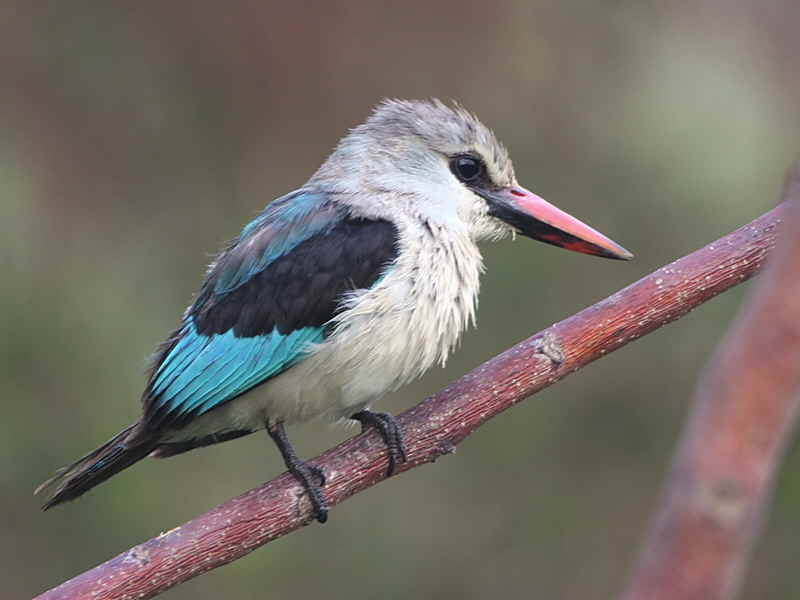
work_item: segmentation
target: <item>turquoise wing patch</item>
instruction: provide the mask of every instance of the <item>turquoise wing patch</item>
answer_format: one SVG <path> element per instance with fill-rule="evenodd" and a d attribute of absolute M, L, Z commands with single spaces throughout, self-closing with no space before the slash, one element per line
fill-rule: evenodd
<path fill-rule="evenodd" d="M 306 327 L 283 335 L 275 331 L 270 334 L 253 337 L 236 337 L 232 330 L 225 333 L 207 336 L 198 334 L 190 316 L 185 323 L 180 333 L 180 340 L 168 353 L 154 374 L 151 383 L 151 394 L 156 400 L 157 410 L 166 412 L 179 419 L 189 415 L 198 416 L 228 401 L 267 379 L 276 375 L 304 358 L 310 345 L 322 341 L 324 337 L 324 328 Z"/>

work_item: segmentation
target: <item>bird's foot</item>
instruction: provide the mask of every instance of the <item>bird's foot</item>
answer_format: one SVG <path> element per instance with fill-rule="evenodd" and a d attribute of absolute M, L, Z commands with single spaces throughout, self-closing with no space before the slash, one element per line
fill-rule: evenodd
<path fill-rule="evenodd" d="M 407 462 L 407 457 L 406 450 L 402 432 L 395 418 L 390 413 L 376 412 L 366 410 L 362 410 L 352 415 L 351 419 L 359 421 L 362 426 L 362 432 L 368 427 L 373 427 L 379 432 L 385 443 L 388 453 L 388 459 L 387 478 L 393 475 L 398 462 Z"/>
<path fill-rule="evenodd" d="M 311 504 L 314 517 L 318 522 L 323 523 L 327 522 L 328 507 L 326 498 L 322 490 L 325 484 L 325 476 L 323 470 L 317 466 L 303 461 L 299 461 L 292 465 L 287 465 L 288 470 L 300 483 L 303 487 Z"/>
<path fill-rule="evenodd" d="M 313 514 L 318 522 L 323 523 L 327 522 L 328 507 L 326 498 L 322 490 L 326 482 L 326 478 L 323 469 L 316 465 L 304 461 L 299 458 L 287 437 L 282 423 L 271 424 L 267 423 L 267 432 L 276 444 L 283 457 L 287 469 L 303 487 L 311 504 Z"/>

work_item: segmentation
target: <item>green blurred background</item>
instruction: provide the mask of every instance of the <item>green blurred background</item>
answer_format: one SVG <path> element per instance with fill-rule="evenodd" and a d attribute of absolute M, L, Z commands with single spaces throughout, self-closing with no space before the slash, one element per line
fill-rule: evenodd
<path fill-rule="evenodd" d="M 757 216 L 777 201 L 784 171 L 800 148 L 800 5 L 796 2 L 655 2 L 627 1 L 378 3 L 374 2 L 6 2 L 0 8 L 0 65 L 2 69 L 0 157 L 0 386 L 5 408 L 0 425 L 0 566 L 6 598 L 30 597 L 281 472 L 281 460 L 266 436 L 258 435 L 164 461 L 145 461 L 74 503 L 43 515 L 31 493 L 53 470 L 98 445 L 137 417 L 146 359 L 179 318 L 213 253 L 268 201 L 302 184 L 346 130 L 361 121 L 382 97 L 456 99 L 478 114 L 509 146 L 521 183 L 602 230 L 638 255 L 631 264 L 599 260 L 523 240 L 488 246 L 478 324 L 449 363 L 382 404 L 397 413 L 506 347 Z M 609 598 L 624 585 L 680 429 L 694 381 L 743 299 L 743 286 L 663 330 L 610 356 L 497 418 L 464 442 L 456 455 L 384 483 L 335 509 L 328 525 L 309 527 L 165 594 L 169 599 L 242 598 Z M 800 597 L 796 563 L 800 504 L 800 452 L 792 448 L 782 471 L 767 530 L 757 549 L 743 597 L 753 599 Z M 312 423 L 289 432 L 303 455 L 312 456 L 351 433 Z"/>

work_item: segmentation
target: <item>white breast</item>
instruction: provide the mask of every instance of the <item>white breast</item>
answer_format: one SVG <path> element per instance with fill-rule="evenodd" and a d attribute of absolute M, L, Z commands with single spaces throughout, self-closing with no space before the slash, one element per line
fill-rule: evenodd
<path fill-rule="evenodd" d="M 446 230 L 410 223 L 401 223 L 398 259 L 379 283 L 370 289 L 357 292 L 345 300 L 347 308 L 337 316 L 335 333 L 316 347 L 314 353 L 302 362 L 264 385 L 262 404 L 267 417 L 291 422 L 305 420 L 319 416 L 335 419 L 345 418 L 390 392 L 418 377 L 437 362 L 443 364 L 464 330 L 474 319 L 482 261 L 477 245 L 467 236 L 454 235 Z"/>

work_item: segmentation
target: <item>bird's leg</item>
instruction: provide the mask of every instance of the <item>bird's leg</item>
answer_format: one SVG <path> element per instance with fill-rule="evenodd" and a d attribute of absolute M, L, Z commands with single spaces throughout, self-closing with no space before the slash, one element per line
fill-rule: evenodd
<path fill-rule="evenodd" d="M 266 427 L 268 433 L 275 443 L 281 453 L 288 471 L 299 481 L 305 490 L 311 503 L 315 518 L 321 523 L 325 523 L 327 519 L 328 508 L 326 499 L 321 489 L 325 484 L 326 479 L 323 471 L 320 467 L 306 462 L 300 459 L 289 441 L 282 422 L 272 424 L 267 420 Z M 318 485 L 313 479 L 315 478 L 319 480 Z"/>
<path fill-rule="evenodd" d="M 374 412 L 367 410 L 362 410 L 349 417 L 360 422 L 362 426 L 362 432 L 370 426 L 376 429 L 380 434 L 386 445 L 388 453 L 388 463 L 387 476 L 393 476 L 397 462 L 406 462 L 407 458 L 405 446 L 402 433 L 396 420 L 390 413 Z"/>

